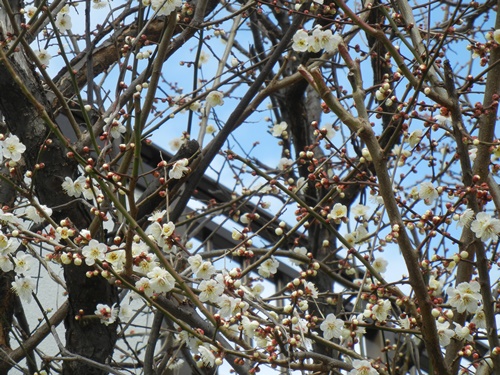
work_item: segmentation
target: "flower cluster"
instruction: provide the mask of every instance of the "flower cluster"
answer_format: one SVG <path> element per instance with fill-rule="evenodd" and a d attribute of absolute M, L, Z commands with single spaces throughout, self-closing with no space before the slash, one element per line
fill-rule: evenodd
<path fill-rule="evenodd" d="M 297 31 L 293 37 L 292 49 L 297 52 L 305 52 L 307 51 L 316 53 L 322 50 L 328 53 L 336 51 L 338 46 L 342 41 L 340 34 L 333 34 L 331 30 L 322 30 L 319 26 L 313 29 L 311 34 L 302 29 Z"/>

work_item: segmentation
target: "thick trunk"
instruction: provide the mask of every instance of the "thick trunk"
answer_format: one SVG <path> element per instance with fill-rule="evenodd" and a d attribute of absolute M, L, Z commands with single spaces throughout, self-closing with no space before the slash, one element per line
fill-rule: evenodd
<path fill-rule="evenodd" d="M 11 133 L 18 136 L 27 149 L 23 156 L 27 169 L 34 171 L 36 164 L 44 163 L 44 167 L 35 171 L 33 180 L 35 187 L 34 192 L 40 203 L 55 209 L 52 218 L 57 222 L 68 217 L 78 229 L 88 228 L 91 218 L 88 208 L 67 196 L 61 186 L 66 176 L 73 178 L 78 174 L 78 165 L 74 160 L 67 158 L 65 145 L 53 135 L 41 116 L 41 110 L 45 109 L 50 114 L 50 110 L 43 88 L 30 64 L 21 50 L 0 65 L 0 110 Z M 100 277 L 86 278 L 87 267 L 65 266 L 65 275 L 70 306 L 65 322 L 66 328 L 66 347 L 69 351 L 102 363 L 111 357 L 116 340 L 115 325 L 105 326 L 96 319 L 75 320 L 75 316 L 82 310 L 85 315 L 93 315 L 97 303 L 112 304 L 118 302 L 116 288 Z M 103 374 L 104 372 L 84 363 L 76 361 L 69 361 L 64 364 L 64 374 Z M 39 105 L 30 102 L 7 68 L 9 64 L 23 84 L 36 99 Z M 3 40 L 11 28 L 5 12 L 1 12 L 0 19 Z M 11 6 L 14 10 L 19 9 L 20 4 L 12 2 Z"/>

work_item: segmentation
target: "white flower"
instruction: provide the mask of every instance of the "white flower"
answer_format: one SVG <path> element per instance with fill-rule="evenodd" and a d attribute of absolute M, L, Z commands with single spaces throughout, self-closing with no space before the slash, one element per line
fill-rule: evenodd
<path fill-rule="evenodd" d="M 218 305 L 220 309 L 219 311 L 219 315 L 224 318 L 230 317 L 235 309 L 237 305 L 237 300 L 234 298 L 230 296 L 223 294 L 218 298 L 217 302 L 217 306 Z"/>
<path fill-rule="evenodd" d="M 271 258 L 265 260 L 258 268 L 258 272 L 262 277 L 267 278 L 276 273 L 279 265 L 279 263 L 275 258 L 271 256 Z"/>
<path fill-rule="evenodd" d="M 113 324 L 116 320 L 118 316 L 118 310 L 116 306 L 116 304 L 114 304 L 110 307 L 109 305 L 103 304 L 98 304 L 95 311 L 95 315 L 100 318 L 101 322 L 107 326 L 108 325 Z"/>
<path fill-rule="evenodd" d="M 188 159 L 184 158 L 175 162 L 169 172 L 169 178 L 174 179 L 180 179 L 183 177 L 184 173 L 186 173 L 190 170 L 187 166 L 189 162 Z"/>
<path fill-rule="evenodd" d="M 366 318 L 371 318 L 380 322 L 385 322 L 389 313 L 391 309 L 391 304 L 389 300 L 380 300 L 375 304 L 369 304 L 365 310 L 363 314 Z"/>
<path fill-rule="evenodd" d="M 14 269 L 14 266 L 10 258 L 7 254 L 0 254 L 0 270 L 2 270 L 4 272 L 8 272 Z"/>
<path fill-rule="evenodd" d="M 180 148 L 184 142 L 184 139 L 183 139 L 179 137 L 175 137 L 177 138 L 173 138 L 169 143 L 170 148 L 172 151 L 176 151 L 180 149 Z"/>
<path fill-rule="evenodd" d="M 285 157 L 284 157 L 282 158 L 281 158 L 279 163 L 278 164 L 278 169 L 281 170 L 285 170 L 289 168 L 289 167 L 293 165 L 293 160 L 289 159 Z"/>
<path fill-rule="evenodd" d="M 203 280 L 200 284 L 198 288 L 201 292 L 199 298 L 201 302 L 207 302 L 207 301 L 211 302 L 216 303 L 219 297 L 223 294 L 224 290 L 224 286 L 222 283 L 215 280 Z"/>
<path fill-rule="evenodd" d="M 439 342 L 441 346 L 447 346 L 451 342 L 451 338 L 455 335 L 454 331 L 450 329 L 449 328 L 450 322 L 446 321 L 442 323 L 436 321 L 436 325 L 438 333 Z"/>
<path fill-rule="evenodd" d="M 466 209 L 459 217 L 459 219 L 457 225 L 457 226 L 462 227 L 469 227 L 471 223 L 474 218 L 474 211 L 471 209 Z"/>
<path fill-rule="evenodd" d="M 127 321 L 132 317 L 133 313 L 132 309 L 131 309 L 130 305 L 125 304 L 121 304 L 119 308 L 119 312 L 118 316 L 121 321 L 125 322 Z"/>
<path fill-rule="evenodd" d="M 478 329 L 479 328 L 486 329 L 487 327 L 486 321 L 486 317 L 484 313 L 482 306 L 481 308 L 478 308 L 472 320 L 471 319 L 471 323 L 474 323 Z"/>
<path fill-rule="evenodd" d="M 410 134 L 408 141 L 411 148 L 414 148 L 420 141 L 422 137 L 422 130 L 418 129 L 417 129 Z"/>
<path fill-rule="evenodd" d="M 354 216 L 358 218 L 362 218 L 367 219 L 367 216 L 369 207 L 366 206 L 361 204 L 358 204 L 352 208 L 351 211 Z"/>
<path fill-rule="evenodd" d="M 476 219 L 472 222 L 471 226 L 471 230 L 475 233 L 476 237 L 481 239 L 483 241 L 487 241 L 490 239 L 496 240 L 500 231 L 500 220 L 493 218 L 488 214 L 484 212 L 481 212 L 476 215 Z"/>
<path fill-rule="evenodd" d="M 311 296 L 313 298 L 318 298 L 318 291 L 314 283 L 310 281 L 306 281 L 304 285 L 304 289 L 305 295 Z"/>
<path fill-rule="evenodd" d="M 468 151 L 469 157 L 472 162 L 475 161 L 477 155 L 477 151 L 478 151 L 477 147 L 471 147 Z"/>
<path fill-rule="evenodd" d="M 316 27 L 308 38 L 307 40 L 308 44 L 308 51 L 315 53 L 320 51 L 322 49 L 322 45 L 321 41 L 322 33 L 321 29 L 318 27 Z"/>
<path fill-rule="evenodd" d="M 200 66 L 204 64 L 209 61 L 210 57 L 210 54 L 202 50 L 200 54 L 200 57 L 198 61 L 198 66 Z"/>
<path fill-rule="evenodd" d="M 346 374 L 349 375 L 378 375 L 378 372 L 372 367 L 370 362 L 366 360 L 358 360 L 356 359 L 352 361 L 353 369 Z"/>
<path fill-rule="evenodd" d="M 32 18 L 35 15 L 37 8 L 33 6 L 29 6 L 24 9 L 24 13 L 28 18 Z"/>
<path fill-rule="evenodd" d="M 422 198 L 427 205 L 431 205 L 434 200 L 438 198 L 439 195 L 436 189 L 433 185 L 432 183 L 427 181 L 420 184 L 419 189 L 419 196 L 421 200 Z"/>
<path fill-rule="evenodd" d="M 87 246 L 82 249 L 82 254 L 85 258 L 85 262 L 89 267 L 95 264 L 96 260 L 103 261 L 105 260 L 105 255 L 107 250 L 107 246 L 101 243 L 94 239 L 92 239 Z"/>
<path fill-rule="evenodd" d="M 332 140 L 334 137 L 336 133 L 336 132 L 331 123 L 327 123 L 321 127 L 321 131 L 325 131 L 327 133 L 324 135 L 328 140 Z"/>
<path fill-rule="evenodd" d="M 294 34 L 293 39 L 292 49 L 297 52 L 303 52 L 307 51 L 308 47 L 308 33 L 305 31 L 301 29 L 302 30 L 299 30 Z"/>
<path fill-rule="evenodd" d="M 455 322 L 454 324 L 455 326 L 455 333 L 457 337 L 465 341 L 469 341 L 469 342 L 473 341 L 473 338 L 468 327 L 463 327 L 459 324 Z"/>
<path fill-rule="evenodd" d="M 221 105 L 221 107 L 224 103 L 224 99 L 223 101 L 224 95 L 222 92 L 216 91 L 212 91 L 207 95 L 206 100 L 207 104 L 212 107 L 214 107 L 218 105 Z"/>
<path fill-rule="evenodd" d="M 472 313 L 476 312 L 478 308 L 478 304 L 481 300 L 480 287 L 479 283 L 476 281 L 464 282 L 458 284 L 456 288 L 449 287 L 446 292 L 449 297 L 448 302 L 451 306 L 456 308 L 459 313 L 462 313 L 466 311 Z"/>
<path fill-rule="evenodd" d="M 293 250 L 294 253 L 304 256 L 306 256 L 308 252 L 307 248 L 303 247 L 295 247 Z M 303 262 L 298 260 L 292 259 L 289 260 L 294 264 L 299 265 L 305 263 Z"/>
<path fill-rule="evenodd" d="M 255 336 L 255 332 L 259 325 L 258 321 L 254 320 L 251 321 L 247 316 L 243 316 L 241 322 L 244 331 L 246 335 L 250 338 L 254 337 Z"/>
<path fill-rule="evenodd" d="M 207 280 L 211 278 L 216 272 L 216 268 L 214 267 L 210 261 L 204 261 L 197 270 L 196 273 L 196 277 L 199 278 Z"/>
<path fill-rule="evenodd" d="M 58 28 L 61 33 L 65 33 L 68 30 L 72 28 L 71 16 L 67 13 L 59 12 L 56 18 L 55 23 L 56 27 Z"/>
<path fill-rule="evenodd" d="M 329 214 L 328 213 L 328 218 L 335 220 L 335 219 L 339 219 L 343 218 L 347 216 L 347 206 L 344 205 L 340 203 L 336 203 Z"/>
<path fill-rule="evenodd" d="M 32 293 L 34 289 L 35 286 L 33 282 L 29 279 L 25 277 L 20 277 L 16 276 L 15 281 L 11 282 L 12 289 L 21 299 L 27 302 L 31 302 L 32 297 Z"/>
<path fill-rule="evenodd" d="M 93 3 L 92 8 L 96 9 L 100 9 L 105 8 L 108 4 L 109 3 L 105 0 L 92 0 Z"/>
<path fill-rule="evenodd" d="M 320 36 L 320 45 L 323 50 L 324 48 L 324 51 L 329 53 L 337 50 L 339 44 L 343 41 L 342 37 L 338 34 L 337 33 L 333 35 L 331 30 L 323 30 Z"/>
<path fill-rule="evenodd" d="M 149 279 L 145 277 L 143 277 L 135 283 L 135 287 L 136 287 L 138 291 L 143 293 L 147 296 L 149 297 L 153 296 L 154 292 Z"/>
<path fill-rule="evenodd" d="M 157 11 L 157 15 L 160 16 L 164 15 L 166 16 L 173 12 L 176 8 L 181 6 L 182 4 L 182 0 L 151 0 L 151 6 L 153 10 Z"/>
<path fill-rule="evenodd" d="M 116 249 L 106 253 L 105 258 L 106 262 L 110 263 L 115 271 L 120 272 L 125 264 L 126 260 L 126 255 L 125 250 L 120 250 Z"/>
<path fill-rule="evenodd" d="M 191 271 L 195 274 L 201 266 L 203 262 L 203 258 L 198 254 L 191 256 L 187 258 L 189 265 L 190 263 Z"/>
<path fill-rule="evenodd" d="M 500 29 L 498 29 L 493 32 L 493 38 L 495 41 L 496 42 L 500 44 Z"/>
<path fill-rule="evenodd" d="M 27 218 L 37 224 L 44 222 L 45 218 L 40 211 L 38 211 L 34 206 L 30 206 L 26 208 L 25 215 Z M 46 215 L 50 217 L 52 214 L 52 209 L 51 209 L 44 205 L 38 205 L 41 209 Z"/>
<path fill-rule="evenodd" d="M 52 57 L 48 52 L 48 51 L 44 49 L 40 49 L 40 50 L 33 51 L 36 55 L 41 64 L 47 66 L 49 65 L 51 57 Z"/>
<path fill-rule="evenodd" d="M 3 157 L 10 159 L 15 162 L 20 161 L 22 154 L 26 151 L 26 146 L 20 142 L 19 138 L 15 135 L 11 135 L 2 142 L 3 150 Z"/>
<path fill-rule="evenodd" d="M 320 328 L 323 332 L 324 339 L 329 340 L 333 338 L 341 338 L 342 329 L 344 326 L 344 321 L 340 319 L 336 318 L 336 316 L 332 313 L 330 313 L 321 324 Z"/>
<path fill-rule="evenodd" d="M 86 185 L 86 179 L 84 176 L 80 176 L 74 181 L 69 177 L 65 177 L 65 181 L 62 183 L 62 187 L 68 196 L 77 198 L 81 196 L 82 195 Z"/>
<path fill-rule="evenodd" d="M 375 270 L 380 273 L 385 273 L 387 269 L 388 261 L 386 260 L 382 257 L 378 257 L 373 261 L 372 265 Z"/>
<path fill-rule="evenodd" d="M 201 357 L 201 361 L 203 365 L 204 366 L 213 367 L 215 363 L 215 356 L 212 352 L 212 351 L 207 348 L 203 345 L 200 345 L 198 348 L 199 353 Z"/>
<path fill-rule="evenodd" d="M 283 132 L 286 131 L 288 126 L 286 122 L 282 121 L 282 122 L 275 124 L 272 129 L 272 135 L 275 137 L 281 137 Z"/>
<path fill-rule="evenodd" d="M 111 135 L 113 139 L 120 139 L 122 136 L 126 131 L 126 127 L 120 122 L 116 120 L 115 120 L 110 123 L 109 128 L 108 130 Z"/>
<path fill-rule="evenodd" d="M 154 267 L 151 271 L 147 273 L 148 278 L 150 278 L 150 286 L 155 293 L 169 292 L 174 288 L 175 284 L 175 280 L 173 276 L 166 270 L 160 267 Z"/>
<path fill-rule="evenodd" d="M 11 239 L 4 234 L 4 233 L 0 231 L 0 254 L 5 255 L 12 253 L 15 249 L 15 247 Z"/>
<path fill-rule="evenodd" d="M 24 273 L 30 269 L 32 264 L 33 264 L 34 258 L 29 254 L 24 253 L 26 252 L 21 251 L 17 253 L 15 258 L 13 259 L 15 264 L 15 272 L 20 273 Z"/>

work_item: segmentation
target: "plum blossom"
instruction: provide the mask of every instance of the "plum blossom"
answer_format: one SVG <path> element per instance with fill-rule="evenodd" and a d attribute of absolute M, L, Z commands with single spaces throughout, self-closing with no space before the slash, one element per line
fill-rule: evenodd
<path fill-rule="evenodd" d="M 336 203 L 333 207 L 331 211 L 328 215 L 328 218 L 335 220 L 337 219 L 341 219 L 347 216 L 347 206 L 344 205 L 340 203 Z"/>
<path fill-rule="evenodd" d="M 431 205 L 433 201 L 439 197 L 439 195 L 437 189 L 433 186 L 432 182 L 426 181 L 428 182 L 422 182 L 419 187 L 419 198 L 424 200 L 425 204 L 430 205 Z"/>
<path fill-rule="evenodd" d="M 8 255 L 4 254 L 0 254 L 0 270 L 2 270 L 4 272 L 8 272 L 14 269 L 14 265 L 12 263 L 11 259 Z"/>
<path fill-rule="evenodd" d="M 92 0 L 92 8 L 95 9 L 100 9 L 105 8 L 108 4 L 109 3 L 105 0 Z"/>
<path fill-rule="evenodd" d="M 361 204 L 358 204 L 352 208 L 351 211 L 355 216 L 356 217 L 360 218 L 367 219 L 367 216 L 369 207 L 366 206 Z"/>
<path fill-rule="evenodd" d="M 278 164 L 278 169 L 283 171 L 287 169 L 293 165 L 293 160 L 292 160 L 288 158 L 284 157 L 282 158 L 281 158 L 279 163 Z"/>
<path fill-rule="evenodd" d="M 299 30 L 294 34 L 293 39 L 292 49 L 297 52 L 303 52 L 307 51 L 308 47 L 308 34 L 305 30 L 301 29 L 302 30 Z"/>
<path fill-rule="evenodd" d="M 481 239 L 483 241 L 487 241 L 490 239 L 496 240 L 500 231 L 500 220 L 492 217 L 488 214 L 484 212 L 481 212 L 476 215 L 476 219 L 471 223 L 471 230 L 475 233 L 476 237 Z"/>
<path fill-rule="evenodd" d="M 25 277 L 20 277 L 16 275 L 15 280 L 11 283 L 12 289 L 21 299 L 27 302 L 31 302 L 32 297 L 32 293 L 34 289 L 35 286 L 33 282 L 29 279 Z"/>
<path fill-rule="evenodd" d="M 250 338 L 254 337 L 256 329 L 259 327 L 259 322 L 255 320 L 250 320 L 247 316 L 243 316 L 241 321 L 243 329 L 246 335 Z"/>
<path fill-rule="evenodd" d="M 304 289 L 305 295 L 311 296 L 313 298 L 318 298 L 318 290 L 314 283 L 310 281 L 306 281 L 304 285 Z"/>
<path fill-rule="evenodd" d="M 23 251 L 19 251 L 16 255 L 17 256 L 13 259 L 15 264 L 15 272 L 20 273 L 24 273 L 30 269 L 34 261 L 34 257 L 29 254 L 27 254 Z"/>
<path fill-rule="evenodd" d="M 65 181 L 62 183 L 62 187 L 68 196 L 78 198 L 83 194 L 86 184 L 86 180 L 85 176 L 80 176 L 74 181 L 69 177 L 65 177 Z"/>
<path fill-rule="evenodd" d="M 472 342 L 473 340 L 473 336 L 472 338 L 471 332 L 469 328 L 465 326 L 461 326 L 461 325 L 455 322 L 454 324 L 455 326 L 455 335 L 462 340 Z"/>
<path fill-rule="evenodd" d="M 107 326 L 114 323 L 117 319 L 119 311 L 115 304 L 114 304 L 110 307 L 109 305 L 103 304 L 98 304 L 94 313 L 96 316 L 100 318 L 102 324 L 104 324 Z"/>
<path fill-rule="evenodd" d="M 284 131 L 285 132 L 287 129 L 288 125 L 286 122 L 282 121 L 282 122 L 275 124 L 272 129 L 272 135 L 275 137 L 281 137 Z"/>
<path fill-rule="evenodd" d="M 478 329 L 479 328 L 486 329 L 487 327 L 486 321 L 486 317 L 484 313 L 482 306 L 481 308 L 478 308 L 474 315 L 472 321 L 471 319 L 471 323 L 474 323 Z"/>
<path fill-rule="evenodd" d="M 476 312 L 478 308 L 478 304 L 481 300 L 480 287 L 479 283 L 476 281 L 464 282 L 458 284 L 456 288 L 449 287 L 446 292 L 449 297 L 448 302 L 451 306 L 455 308 L 460 314 L 466 311 L 472 313 Z"/>
<path fill-rule="evenodd" d="M 25 8 L 24 9 L 24 13 L 28 18 L 32 18 L 35 14 L 37 10 L 38 9 L 34 6 L 29 6 Z"/>
<path fill-rule="evenodd" d="M 15 135 L 11 135 L 2 141 L 2 145 L 3 157 L 9 159 L 15 162 L 20 161 L 22 155 L 26 150 L 26 146 L 20 142 L 19 138 Z"/>
<path fill-rule="evenodd" d="M 372 367 L 370 362 L 366 360 L 360 360 L 356 359 L 352 361 L 353 369 L 346 374 L 349 375 L 378 375 L 378 372 Z"/>
<path fill-rule="evenodd" d="M 411 148 L 413 148 L 417 146 L 417 145 L 420 141 L 422 137 L 422 131 L 421 129 L 417 129 L 411 133 L 408 139 L 409 144 Z"/>
<path fill-rule="evenodd" d="M 500 29 L 498 29 L 493 32 L 493 38 L 495 41 L 496 42 L 500 44 Z"/>
<path fill-rule="evenodd" d="M 279 265 L 279 263 L 272 255 L 271 258 L 265 260 L 258 268 L 258 274 L 263 277 L 267 278 L 276 273 Z"/>
<path fill-rule="evenodd" d="M 457 226 L 462 227 L 469 227 L 474 218 L 474 212 L 473 210 L 468 208 L 463 213 L 459 215 L 459 220 L 458 218 Z"/>
<path fill-rule="evenodd" d="M 206 100 L 206 102 L 208 106 L 214 107 L 220 105 L 221 107 L 224 103 L 224 95 L 222 92 L 216 91 L 212 91 L 207 95 Z"/>
<path fill-rule="evenodd" d="M 150 1 L 152 9 L 155 11 L 158 16 L 162 16 L 163 15 L 167 16 L 174 11 L 178 6 L 179 8 L 182 4 L 182 0 L 152 0 Z"/>
<path fill-rule="evenodd" d="M 94 239 L 92 239 L 87 246 L 82 249 L 82 254 L 85 258 L 85 263 L 89 266 L 94 265 L 96 261 L 101 261 L 101 262 L 105 260 L 105 255 L 107 250 L 107 246 L 105 244 L 101 243 Z"/>
<path fill-rule="evenodd" d="M 156 266 L 151 271 L 147 273 L 147 277 L 150 278 L 150 286 L 155 293 L 161 293 L 165 292 L 166 293 L 170 291 L 174 288 L 175 284 L 175 280 L 173 276 L 169 272 L 163 268 Z"/>
<path fill-rule="evenodd" d="M 150 279 L 149 279 L 145 277 L 140 278 L 135 284 L 135 286 L 140 293 L 141 291 L 145 295 L 149 297 L 153 296 L 154 292 L 154 291 L 151 285 Z"/>
<path fill-rule="evenodd" d="M 189 163 L 188 159 L 184 158 L 175 162 L 169 172 L 169 178 L 174 179 L 180 179 L 183 177 L 184 173 L 186 173 L 190 170 L 187 166 Z"/>
<path fill-rule="evenodd" d="M 113 269 L 118 272 L 119 272 L 124 269 L 123 268 L 125 264 L 126 260 L 126 255 L 125 250 L 113 249 L 115 250 L 110 251 L 106 253 L 105 258 L 106 262 L 107 262 L 112 265 Z"/>
<path fill-rule="evenodd" d="M 304 256 L 306 256 L 308 252 L 307 248 L 303 247 L 295 247 L 293 250 L 294 253 Z M 292 259 L 289 260 L 294 264 L 298 265 L 303 264 L 303 262 L 298 260 Z"/>
<path fill-rule="evenodd" d="M 436 321 L 436 325 L 438 334 L 439 342 L 441 346 L 446 346 L 450 344 L 451 340 L 451 339 L 455 334 L 455 332 L 451 329 L 449 329 L 450 323 L 446 321 L 442 323 Z"/>
<path fill-rule="evenodd" d="M 68 13 L 63 13 L 63 11 L 59 12 L 56 18 L 55 23 L 56 26 L 62 34 L 66 32 L 72 28 L 72 24 L 71 17 Z"/>
<path fill-rule="evenodd" d="M 30 206 L 26 208 L 25 214 L 26 218 L 32 221 L 36 224 L 38 224 L 44 222 L 45 218 L 45 216 L 34 206 Z M 41 210 L 45 215 L 50 217 L 52 214 L 52 209 L 49 208 L 45 205 L 39 205 L 39 206 Z"/>
<path fill-rule="evenodd" d="M 332 313 L 330 313 L 321 324 L 320 328 L 323 332 L 324 339 L 329 340 L 333 338 L 341 338 L 342 330 L 344 326 L 344 321 L 338 318 Z"/>
<path fill-rule="evenodd" d="M 48 66 L 52 57 L 50 53 L 48 53 L 48 51 L 44 49 L 40 49 L 35 51 L 34 52 L 41 64 L 45 66 Z"/>
<path fill-rule="evenodd" d="M 218 299 L 224 292 L 224 287 L 223 283 L 213 279 L 211 280 L 202 280 L 198 288 L 201 292 L 199 298 L 201 302 L 209 302 L 216 303 Z"/>
<path fill-rule="evenodd" d="M 215 363 L 215 356 L 213 352 L 209 349 L 203 345 L 200 345 L 198 348 L 199 353 L 201 357 L 201 361 L 203 366 L 213 367 Z"/>
<path fill-rule="evenodd" d="M 334 137 L 336 133 L 336 132 L 332 124 L 330 123 L 328 123 L 321 126 L 321 131 L 326 133 L 324 135 L 328 140 L 332 140 Z"/>
<path fill-rule="evenodd" d="M 196 277 L 199 278 L 207 280 L 211 278 L 216 272 L 216 268 L 214 267 L 210 261 L 204 261 L 197 270 L 196 273 Z"/>
<path fill-rule="evenodd" d="M 388 261 L 382 257 L 378 257 L 373 261 L 372 265 L 375 270 L 380 273 L 385 273 L 387 269 Z"/>
<path fill-rule="evenodd" d="M 371 318 L 380 322 L 385 322 L 390 312 L 391 308 L 391 301 L 387 300 L 380 300 L 375 304 L 368 304 L 363 314 L 367 318 Z"/>

